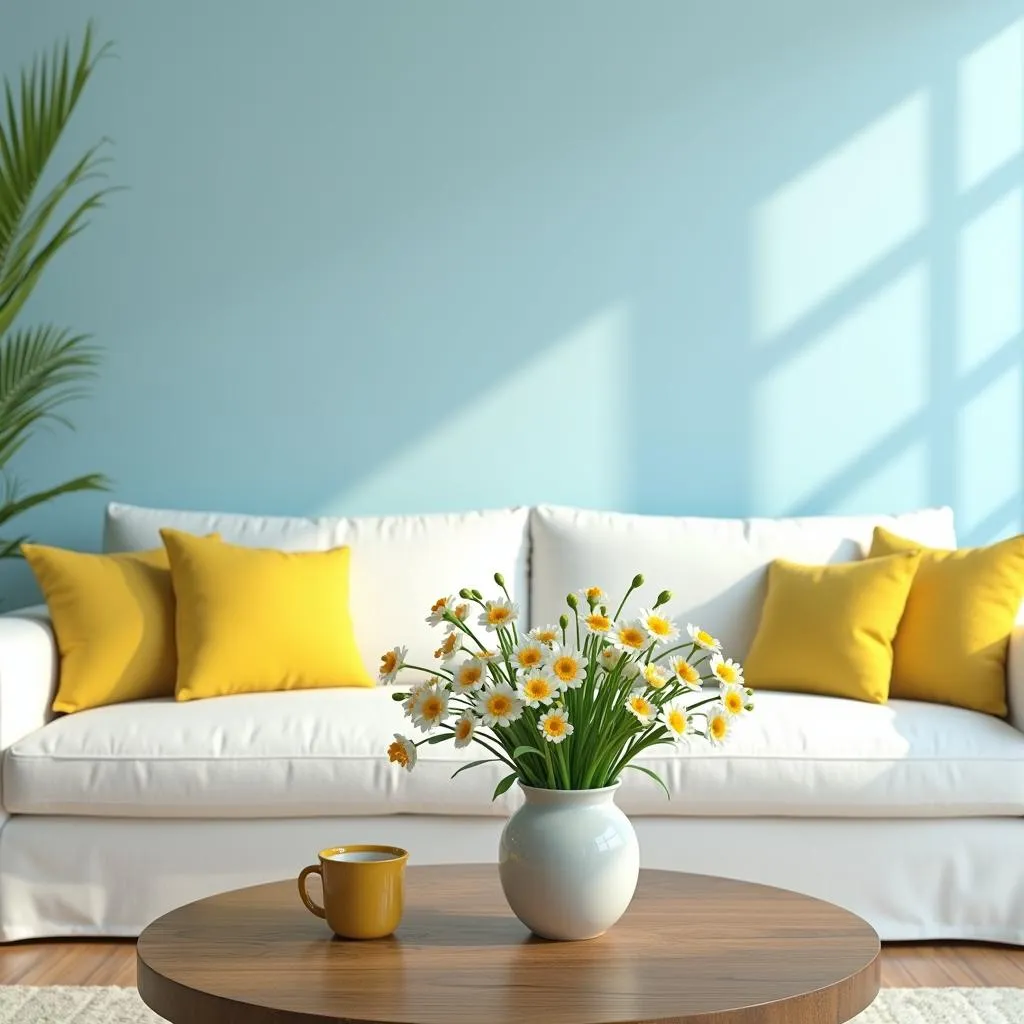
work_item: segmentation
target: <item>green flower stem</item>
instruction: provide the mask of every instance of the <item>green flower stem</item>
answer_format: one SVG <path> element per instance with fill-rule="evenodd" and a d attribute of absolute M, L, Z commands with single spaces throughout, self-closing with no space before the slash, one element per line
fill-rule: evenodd
<path fill-rule="evenodd" d="M 546 746 L 555 746 L 555 758 L 558 762 L 558 764 L 564 789 L 568 791 L 571 787 L 571 783 L 566 756 L 561 748 L 563 744 L 572 738 L 570 735 L 562 744 L 552 744 L 545 742 Z"/>
<path fill-rule="evenodd" d="M 512 760 L 502 750 L 497 747 L 492 746 L 481 737 L 475 733 L 473 737 L 473 742 L 480 745 L 500 759 L 516 772 L 520 771 L 520 767 Z"/>
<path fill-rule="evenodd" d="M 552 789 L 556 788 L 556 783 L 550 748 L 551 744 L 546 741 L 543 737 L 539 737 L 546 767 L 548 786 Z"/>
<path fill-rule="evenodd" d="M 629 588 L 628 588 L 613 617 L 614 622 L 618 620 L 622 610 L 631 594 L 635 588 L 632 581 Z"/>
<path fill-rule="evenodd" d="M 441 667 L 433 669 L 428 669 L 421 666 L 409 664 L 404 664 L 401 668 L 422 672 L 431 677 L 446 675 L 449 680 L 454 679 L 453 673 Z"/>

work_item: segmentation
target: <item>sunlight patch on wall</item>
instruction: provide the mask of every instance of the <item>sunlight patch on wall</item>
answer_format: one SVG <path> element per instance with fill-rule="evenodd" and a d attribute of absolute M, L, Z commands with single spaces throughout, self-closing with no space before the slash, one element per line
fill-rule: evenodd
<path fill-rule="evenodd" d="M 632 477 L 625 450 L 629 435 L 628 406 L 622 398 L 636 382 L 631 375 L 630 319 L 626 306 L 619 304 L 606 309 L 520 367 L 510 353 L 508 374 L 484 383 L 475 392 L 437 395 L 438 416 L 383 464 L 315 512 L 319 514 L 368 514 L 458 510 L 549 502 L 615 507 L 628 500 L 628 485 Z"/>
<path fill-rule="evenodd" d="M 958 242 L 957 293 L 957 371 L 969 370 L 983 362 L 1022 330 L 1022 309 L 1021 288 L 1024 281 L 1024 260 L 1022 256 L 1022 196 L 1020 188 L 1015 188 L 964 226 Z"/>
<path fill-rule="evenodd" d="M 766 200 L 754 214 L 752 243 L 754 284 L 753 333 L 754 342 L 764 342 L 793 325 L 926 225 L 928 196 L 929 101 L 924 91 L 906 99 Z"/>
<path fill-rule="evenodd" d="M 887 459 L 883 453 L 871 461 L 870 469 L 863 475 L 851 480 L 843 480 L 841 488 L 837 488 L 835 499 L 828 506 L 828 512 L 840 514 L 893 513 L 929 504 L 931 466 L 927 442 L 921 440 L 897 451 Z"/>
<path fill-rule="evenodd" d="M 957 80 L 958 183 L 961 190 L 969 189 L 1019 154 L 1024 146 L 1024 23 L 1018 20 L 959 61 Z"/>
<path fill-rule="evenodd" d="M 929 346 L 928 319 L 929 283 L 925 268 L 918 266 L 906 272 L 849 313 L 792 358 L 775 368 L 762 382 L 756 391 L 753 418 L 755 502 L 767 515 L 787 514 L 809 502 L 817 510 L 832 507 L 889 465 L 905 444 L 892 451 L 885 444 L 894 431 L 924 408 L 927 398 Z M 891 492 L 884 507 L 892 507 L 906 487 Z"/>
<path fill-rule="evenodd" d="M 961 536 L 969 533 L 1007 502 L 1019 500 L 1024 462 L 1024 417 L 1021 397 L 1024 392 L 1024 377 L 1018 365 L 1009 370 L 958 409 L 956 434 L 957 530 Z"/>

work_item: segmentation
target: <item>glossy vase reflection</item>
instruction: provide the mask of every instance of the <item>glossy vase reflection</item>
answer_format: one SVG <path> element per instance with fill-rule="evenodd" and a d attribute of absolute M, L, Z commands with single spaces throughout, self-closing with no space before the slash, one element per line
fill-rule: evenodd
<path fill-rule="evenodd" d="M 551 790 L 520 786 L 526 801 L 510 818 L 501 835 L 499 850 L 499 872 L 505 896 L 515 915 L 538 936 L 557 940 L 576 940 L 597 937 L 613 925 L 627 909 L 635 891 L 639 868 L 639 852 L 636 834 L 628 818 L 613 802 L 617 786 L 590 790 Z"/>

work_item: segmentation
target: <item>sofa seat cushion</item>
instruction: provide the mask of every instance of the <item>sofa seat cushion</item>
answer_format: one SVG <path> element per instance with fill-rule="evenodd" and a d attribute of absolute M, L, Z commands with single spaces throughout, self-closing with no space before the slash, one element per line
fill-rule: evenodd
<path fill-rule="evenodd" d="M 245 818 L 386 814 L 503 815 L 519 798 L 515 789 L 495 803 L 489 799 L 503 768 L 492 764 L 449 778 L 455 768 L 482 755 L 472 747 L 457 752 L 450 744 L 420 746 L 420 763 L 411 774 L 388 763 L 384 752 L 394 733 L 407 730 L 408 723 L 387 687 L 237 695 L 184 703 L 163 699 L 101 707 L 60 718 L 15 743 L 3 757 L 3 795 L 9 813 L 140 817 Z M 727 748 L 655 748 L 642 763 L 659 772 L 674 796 L 670 802 L 653 782 L 638 772 L 625 772 L 619 802 L 627 813 L 678 816 L 935 817 L 1024 815 L 1024 736 L 1005 722 L 965 709 L 905 701 L 876 705 L 812 694 L 759 693 L 757 711 L 741 722 Z"/>

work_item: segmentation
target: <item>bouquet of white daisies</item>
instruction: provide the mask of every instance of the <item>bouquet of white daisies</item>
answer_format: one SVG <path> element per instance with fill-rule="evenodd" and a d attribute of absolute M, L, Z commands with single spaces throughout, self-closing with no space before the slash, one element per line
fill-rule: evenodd
<path fill-rule="evenodd" d="M 395 694 L 414 726 L 427 735 L 418 741 L 398 733 L 388 750 L 389 760 L 411 771 L 416 766 L 418 745 L 451 741 L 457 748 L 477 743 L 489 756 L 460 766 L 453 775 L 481 764 L 500 762 L 511 770 L 496 786 L 495 798 L 518 780 L 530 787 L 572 790 L 600 788 L 615 784 L 626 767 L 643 772 L 667 789 L 653 771 L 633 763 L 638 754 L 654 745 L 706 741 L 717 746 L 726 741 L 736 718 L 753 710 L 752 691 L 745 686 L 741 664 L 722 655 L 720 641 L 691 623 L 684 634 L 664 609 L 672 597 L 666 590 L 635 618 L 619 619 L 627 600 L 645 581 L 637 574 L 613 615 L 604 590 L 596 586 L 567 596 L 568 611 L 557 624 L 535 628 L 521 636 L 518 629 L 519 607 L 511 600 L 500 572 L 493 577 L 503 595 L 487 601 L 478 590 L 462 589 L 457 597 L 441 597 L 431 609 L 426 621 L 447 631 L 436 653 L 437 668 L 406 664 L 406 648 L 396 646 L 381 657 L 380 681 L 391 684 L 404 671 L 422 672 L 423 678 L 409 689 Z M 476 610 L 475 628 L 469 621 Z"/>

